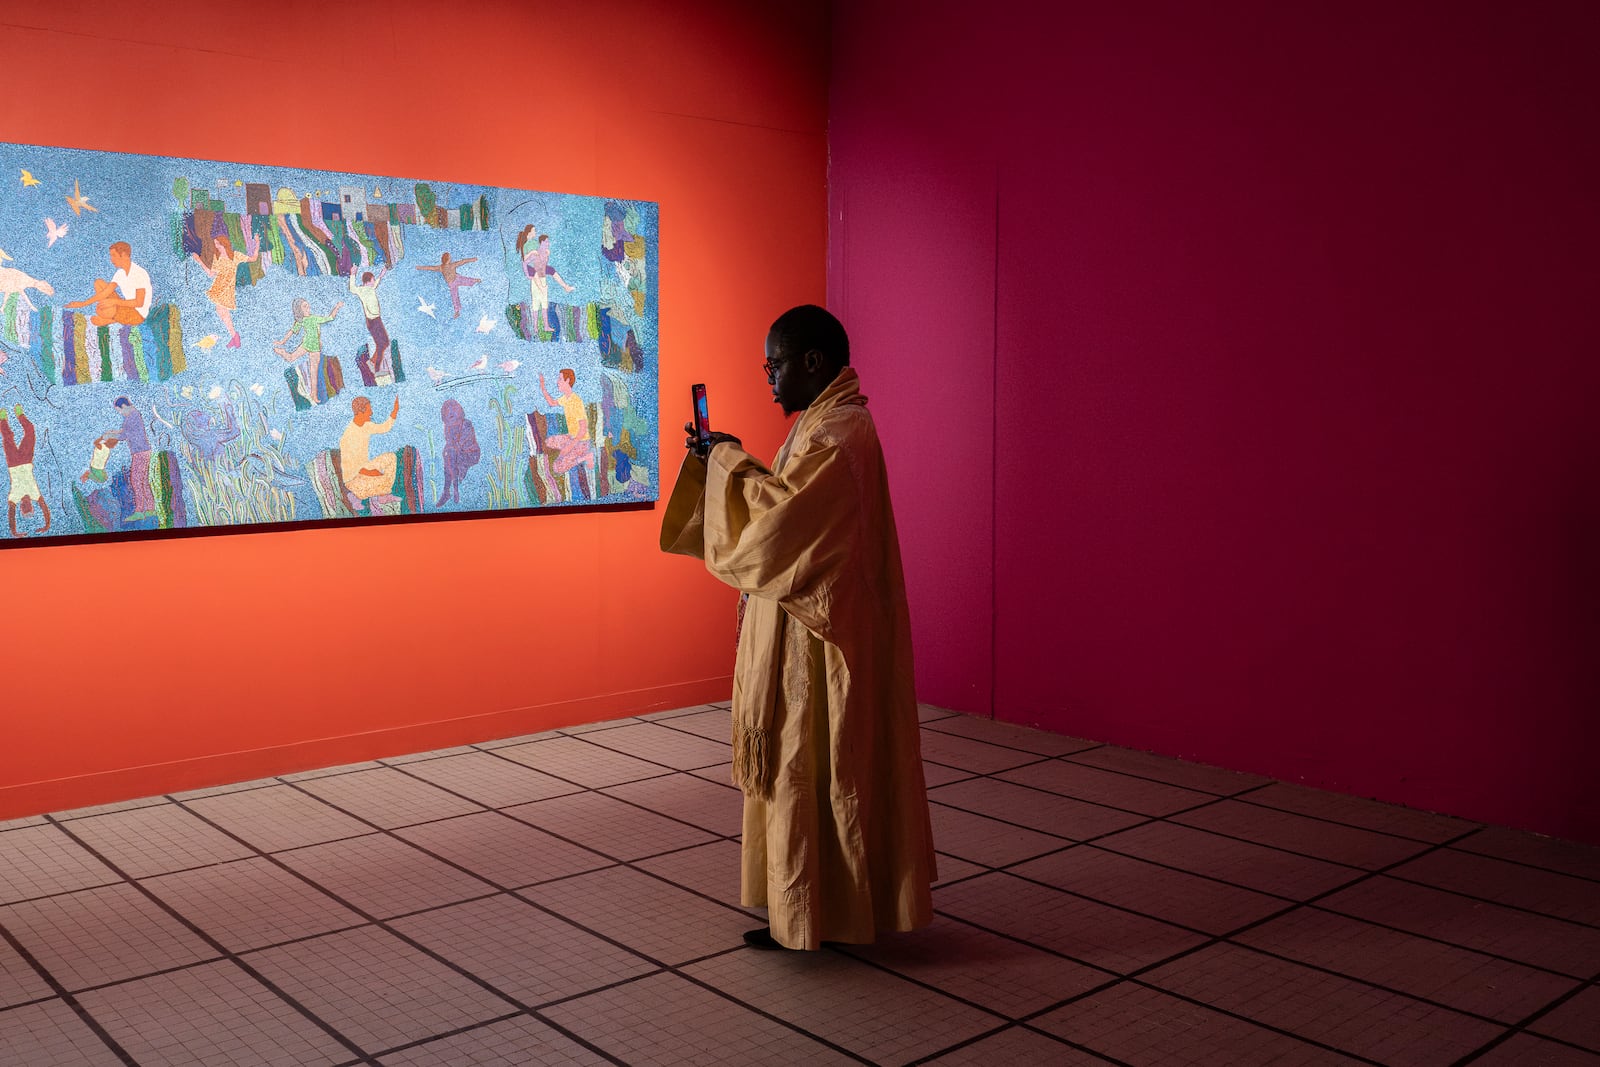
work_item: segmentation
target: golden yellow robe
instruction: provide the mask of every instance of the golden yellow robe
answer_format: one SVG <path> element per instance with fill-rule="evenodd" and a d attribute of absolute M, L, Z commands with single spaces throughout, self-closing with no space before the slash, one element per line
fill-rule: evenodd
<path fill-rule="evenodd" d="M 733 694 L 735 781 L 744 791 L 741 903 L 768 908 L 772 936 L 788 948 L 815 949 L 825 941 L 869 943 L 880 930 L 911 930 L 930 922 L 935 862 L 920 752 L 908 612 L 901 563 L 882 450 L 855 371 L 847 367 L 795 422 L 771 469 L 731 442 L 715 446 L 707 460 L 688 455 L 664 515 L 662 550 L 701 558 L 713 576 L 749 595 L 738 645 Z"/>

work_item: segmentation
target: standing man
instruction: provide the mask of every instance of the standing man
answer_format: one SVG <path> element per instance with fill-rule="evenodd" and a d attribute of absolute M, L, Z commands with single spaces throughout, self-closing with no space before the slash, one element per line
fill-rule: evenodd
<path fill-rule="evenodd" d="M 113 324 L 136 325 L 143 323 L 149 314 L 153 300 L 153 288 L 147 271 L 132 261 L 130 244 L 119 241 L 109 246 L 109 259 L 117 269 L 110 281 L 98 279 L 94 282 L 94 293 L 91 297 L 65 304 L 64 308 L 75 309 L 93 304 L 95 308 L 90 320 L 96 327 Z"/>
<path fill-rule="evenodd" d="M 799 414 L 770 469 L 743 449 L 736 438 L 716 433 L 703 455 L 694 434 L 664 517 L 661 548 L 702 559 L 710 573 L 748 596 L 738 642 L 733 695 L 733 777 L 744 794 L 741 904 L 768 907 L 769 927 L 744 934 L 755 948 L 817 949 L 824 941 L 868 943 L 881 931 L 907 931 L 930 923 L 935 860 L 920 754 L 906 595 L 882 449 L 839 321 L 824 309 L 807 304 L 780 315 L 767 336 L 765 365 L 774 400 L 787 415 Z"/>
<path fill-rule="evenodd" d="M 35 502 L 42 511 L 42 525 L 37 532 L 43 534 L 50 529 L 52 518 L 49 506 L 44 500 L 33 473 L 33 466 L 36 438 L 34 426 L 25 414 L 20 403 L 14 407 L 14 413 L 22 431 L 20 442 L 15 437 L 4 409 L 0 409 L 0 442 L 3 446 L 10 482 L 8 497 L 8 523 L 12 537 L 20 537 L 16 522 L 19 505 L 23 517 L 30 515 Z"/>
<path fill-rule="evenodd" d="M 135 502 L 135 512 L 126 518 L 133 519 L 145 518 L 156 514 L 156 504 L 149 477 L 152 448 L 143 416 L 127 396 L 118 396 L 112 405 L 122 420 L 119 430 L 102 436 L 114 446 L 118 443 L 125 445 L 130 453 L 129 475 Z"/>
<path fill-rule="evenodd" d="M 388 359 L 390 340 L 388 332 L 381 319 L 381 311 L 378 299 L 377 287 L 389 270 L 383 266 L 375 276 L 371 271 L 361 273 L 361 284 L 357 284 L 354 269 L 350 275 L 349 288 L 361 304 L 365 318 L 366 325 L 373 342 L 373 351 L 367 362 L 369 370 L 376 376 L 379 372 L 380 366 Z"/>

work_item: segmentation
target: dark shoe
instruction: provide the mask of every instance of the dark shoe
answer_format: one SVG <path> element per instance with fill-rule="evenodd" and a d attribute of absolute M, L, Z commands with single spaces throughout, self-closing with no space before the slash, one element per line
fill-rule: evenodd
<path fill-rule="evenodd" d="M 763 950 L 784 950 L 785 947 L 774 939 L 769 928 L 764 927 L 745 932 L 743 936 L 744 942 L 751 947 Z"/>

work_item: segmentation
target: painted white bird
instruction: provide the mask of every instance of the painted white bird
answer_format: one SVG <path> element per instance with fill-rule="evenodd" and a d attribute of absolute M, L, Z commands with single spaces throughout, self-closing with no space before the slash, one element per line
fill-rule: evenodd
<path fill-rule="evenodd" d="M 0 264 L 2 264 L 13 259 L 4 249 L 0 249 Z"/>
<path fill-rule="evenodd" d="M 488 367 L 488 357 L 486 353 L 479 357 L 480 358 L 468 367 L 469 371 L 485 371 Z"/>
<path fill-rule="evenodd" d="M 476 328 L 476 332 L 486 334 L 494 330 L 496 323 L 487 316 L 487 314 L 482 314 Z"/>
<path fill-rule="evenodd" d="M 435 305 L 431 303 L 426 302 L 424 298 L 419 295 L 418 298 L 419 303 L 417 309 L 421 313 L 431 317 L 435 317 Z"/>
<path fill-rule="evenodd" d="M 65 236 L 68 231 L 68 225 L 57 225 L 53 219 L 48 217 L 44 220 L 47 228 L 47 247 L 53 246 L 59 238 Z"/>
<path fill-rule="evenodd" d="M 442 372 L 431 366 L 426 369 L 429 377 L 435 384 L 439 384 L 445 379 L 446 375 Z"/>
<path fill-rule="evenodd" d="M 223 389 L 218 385 L 214 385 L 208 393 L 208 399 L 216 400 L 223 396 Z"/>
<path fill-rule="evenodd" d="M 258 397 L 264 394 L 265 388 L 261 383 L 254 383 L 250 388 L 250 392 Z"/>
<path fill-rule="evenodd" d="M 513 374 L 521 366 L 520 361 L 512 359 L 499 363 L 499 369 L 509 375 Z"/>

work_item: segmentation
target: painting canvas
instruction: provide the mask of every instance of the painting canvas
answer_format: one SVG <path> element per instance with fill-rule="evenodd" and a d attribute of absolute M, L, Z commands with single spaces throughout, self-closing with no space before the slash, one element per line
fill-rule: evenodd
<path fill-rule="evenodd" d="M 0 430 L 8 476 L 7 518 L 0 539 L 126 534 L 141 531 L 650 501 L 657 495 L 657 207 L 654 203 L 415 179 L 0 143 Z"/>

